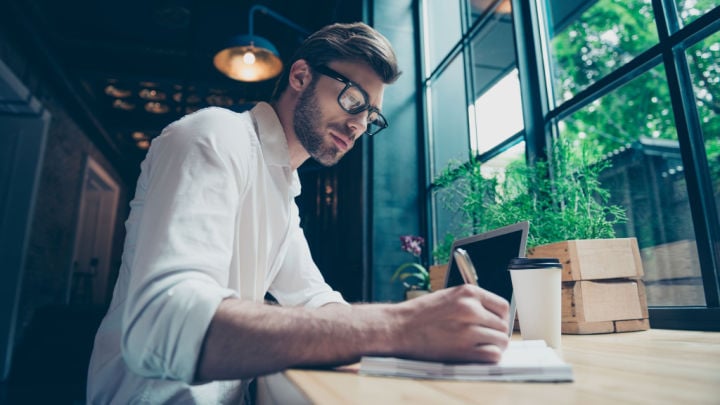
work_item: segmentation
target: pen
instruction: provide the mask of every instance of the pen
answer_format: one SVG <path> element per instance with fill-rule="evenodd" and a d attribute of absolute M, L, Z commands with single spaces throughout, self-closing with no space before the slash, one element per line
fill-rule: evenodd
<path fill-rule="evenodd" d="M 468 254 L 465 250 L 461 248 L 457 248 L 454 252 L 454 256 L 463 279 L 466 284 L 478 285 L 478 280 L 476 271 L 472 262 Z"/>

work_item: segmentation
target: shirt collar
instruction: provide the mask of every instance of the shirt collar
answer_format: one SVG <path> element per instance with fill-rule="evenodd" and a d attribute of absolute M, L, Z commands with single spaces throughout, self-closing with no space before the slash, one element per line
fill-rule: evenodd
<path fill-rule="evenodd" d="M 284 130 L 274 109 L 267 103 L 263 102 L 259 102 L 251 111 L 254 126 L 259 138 L 265 161 L 268 165 L 283 167 L 288 179 L 291 194 L 294 198 L 299 195 L 301 191 L 301 186 L 298 174 L 296 170 L 291 170 L 289 147 L 288 146 Z"/>
<path fill-rule="evenodd" d="M 251 111 L 266 162 L 270 165 L 290 167 L 290 155 L 286 137 L 283 128 L 275 111 L 268 103 L 263 102 L 259 102 Z"/>

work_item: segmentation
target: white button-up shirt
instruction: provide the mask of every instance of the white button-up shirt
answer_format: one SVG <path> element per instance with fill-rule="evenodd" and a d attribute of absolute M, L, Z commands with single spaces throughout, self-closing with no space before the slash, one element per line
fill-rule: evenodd
<path fill-rule="evenodd" d="M 206 331 L 220 302 L 230 296 L 261 303 L 268 290 L 282 305 L 315 307 L 334 302 L 344 303 L 342 297 L 325 283 L 312 258 L 299 222 L 299 214 L 294 199 L 300 192 L 299 176 L 291 167 L 287 142 L 277 115 L 268 103 L 260 103 L 249 112 L 239 113 L 219 108 L 206 108 L 170 124 L 153 142 L 143 163 L 126 228 L 127 232 L 121 266 L 111 305 L 97 333 L 88 375 L 88 403 L 193 403 L 212 404 L 241 402 L 246 383 L 238 380 L 193 384 L 197 360 Z"/>

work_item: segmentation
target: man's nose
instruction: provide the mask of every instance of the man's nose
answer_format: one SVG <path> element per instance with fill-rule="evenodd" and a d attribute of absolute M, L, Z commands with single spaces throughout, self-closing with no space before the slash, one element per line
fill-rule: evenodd
<path fill-rule="evenodd" d="M 368 124 L 368 114 L 362 111 L 361 113 L 350 115 L 350 119 L 347 121 L 347 125 L 352 134 L 353 139 L 357 139 L 366 132 Z"/>

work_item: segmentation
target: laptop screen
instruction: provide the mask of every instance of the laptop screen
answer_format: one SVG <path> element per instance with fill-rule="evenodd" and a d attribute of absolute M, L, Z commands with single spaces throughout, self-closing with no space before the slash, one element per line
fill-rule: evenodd
<path fill-rule="evenodd" d="M 529 227 L 529 222 L 522 222 L 485 233 L 454 241 L 452 248 L 453 253 L 458 247 L 466 250 L 476 270 L 479 286 L 504 298 L 512 304 L 512 298 L 513 292 L 510 274 L 507 269 L 510 259 L 518 257 L 525 257 L 526 244 Z M 449 266 L 446 278 L 446 287 L 453 287 L 464 283 L 463 279 L 456 262 L 451 254 Z M 511 320 L 514 319 L 514 307 L 511 311 Z"/>

